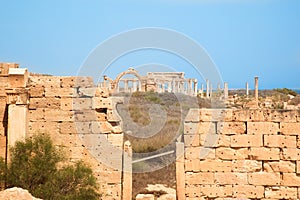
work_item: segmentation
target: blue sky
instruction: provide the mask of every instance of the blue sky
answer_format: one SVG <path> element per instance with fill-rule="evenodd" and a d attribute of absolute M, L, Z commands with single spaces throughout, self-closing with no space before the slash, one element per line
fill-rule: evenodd
<path fill-rule="evenodd" d="M 78 70 L 89 54 L 96 46 L 110 37 L 119 33 L 133 29 L 147 27 L 160 27 L 174 30 L 184 34 L 198 42 L 206 50 L 217 66 L 224 81 L 229 82 L 229 88 L 243 88 L 247 80 L 253 86 L 253 76 L 260 76 L 260 88 L 288 87 L 293 88 L 300 88 L 300 1 L 296 0 L 187 0 L 104 0 L 86 1 L 82 0 L 46 1 L 30 1 L 1 1 L 0 24 L 0 61 L 20 63 L 21 67 L 27 67 L 32 72 L 44 73 L 56 75 L 76 75 Z M 128 67 L 149 63 L 161 63 L 165 65 L 174 66 L 184 65 L 184 62 L 170 56 L 153 54 L 147 52 L 143 52 L 136 55 L 132 55 L 113 63 L 113 71 L 117 73 Z M 187 75 L 194 76 L 187 68 Z"/>

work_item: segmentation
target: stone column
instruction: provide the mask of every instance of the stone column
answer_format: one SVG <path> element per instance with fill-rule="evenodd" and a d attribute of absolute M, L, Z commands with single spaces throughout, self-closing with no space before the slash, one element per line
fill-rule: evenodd
<path fill-rule="evenodd" d="M 8 111 L 8 128 L 7 132 L 8 142 L 8 149 L 14 145 L 16 141 L 24 140 L 25 139 L 27 135 L 28 125 L 28 93 L 26 89 L 13 89 L 9 90 L 6 90 L 7 95 Z"/>
<path fill-rule="evenodd" d="M 255 101 L 259 102 L 258 101 L 258 77 L 255 77 Z"/>
<path fill-rule="evenodd" d="M 224 99 L 227 99 L 228 97 L 228 83 L 226 82 L 224 82 Z"/>
<path fill-rule="evenodd" d="M 133 84 L 133 91 L 131 92 L 136 92 L 137 90 L 137 84 L 136 80 L 132 80 Z"/>
<path fill-rule="evenodd" d="M 168 86 L 168 90 L 167 90 L 170 94 L 172 91 L 172 82 L 170 81 L 167 82 Z"/>
<path fill-rule="evenodd" d="M 124 80 L 124 92 L 127 93 L 128 93 L 128 80 Z"/>
<path fill-rule="evenodd" d="M 222 90 L 221 89 L 221 85 L 222 84 L 218 83 L 218 91 Z"/>
<path fill-rule="evenodd" d="M 197 86 L 198 82 L 197 84 L 197 79 L 195 79 L 194 82 L 194 96 L 197 96 L 198 90 L 198 84 Z"/>
<path fill-rule="evenodd" d="M 210 96 L 209 92 L 210 94 L 210 89 L 209 85 L 210 87 L 209 81 L 207 78 L 206 83 L 206 97 L 209 98 Z"/>
<path fill-rule="evenodd" d="M 131 200 L 132 198 L 132 147 L 130 141 L 127 141 L 125 142 L 124 143 L 123 163 L 123 172 L 122 189 L 122 199 L 125 200 Z"/>
<path fill-rule="evenodd" d="M 213 92 L 213 86 L 211 82 L 210 87 L 210 95 L 212 98 Z"/>
<path fill-rule="evenodd" d="M 247 99 L 249 95 L 249 85 L 247 81 L 246 83 L 246 95 Z"/>
<path fill-rule="evenodd" d="M 184 159 L 184 143 L 182 142 L 176 142 L 176 186 L 177 200 L 185 200 L 185 176 Z"/>

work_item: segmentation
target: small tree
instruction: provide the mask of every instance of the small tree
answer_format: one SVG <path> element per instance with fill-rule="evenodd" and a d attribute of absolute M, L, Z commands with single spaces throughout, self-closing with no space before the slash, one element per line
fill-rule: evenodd
<path fill-rule="evenodd" d="M 98 199 L 99 195 L 96 191 L 96 180 L 92 173 L 92 170 L 81 162 L 79 162 L 74 165 L 65 166 L 59 169 L 57 168 L 58 163 L 64 160 L 64 156 L 53 144 L 49 136 L 47 135 L 35 135 L 34 137 L 25 139 L 25 142 L 17 142 L 11 150 L 11 160 L 6 170 L 6 183 L 7 187 L 21 187 L 28 190 L 35 196 L 44 199 L 62 199 L 66 200 L 77 199 Z"/>

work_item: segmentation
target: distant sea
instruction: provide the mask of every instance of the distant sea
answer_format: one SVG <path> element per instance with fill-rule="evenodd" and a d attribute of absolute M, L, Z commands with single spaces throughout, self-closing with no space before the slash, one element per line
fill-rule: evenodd
<path fill-rule="evenodd" d="M 298 93 L 299 95 L 300 93 L 300 89 L 294 89 L 294 91 Z"/>

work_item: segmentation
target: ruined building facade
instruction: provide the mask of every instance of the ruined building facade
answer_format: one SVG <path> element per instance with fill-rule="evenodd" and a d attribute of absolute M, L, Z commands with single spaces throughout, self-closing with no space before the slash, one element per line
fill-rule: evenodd
<path fill-rule="evenodd" d="M 184 123 L 184 132 L 176 145 L 176 171 L 177 199 L 181 200 L 241 198 L 250 199 L 300 199 L 300 112 L 296 110 L 236 109 L 190 109 Z M 102 199 L 131 199 L 131 175 L 130 144 L 123 141 L 122 122 L 115 108 L 116 104 L 121 103 L 123 99 L 109 96 L 110 90 L 118 88 L 111 82 L 102 83 L 101 87 L 96 87 L 92 79 L 88 77 L 74 77 L 48 76 L 28 73 L 27 69 L 18 68 L 18 64 L 0 63 L 0 155 L 5 158 L 9 152 L 9 148 L 17 141 L 38 133 L 46 133 L 50 135 L 56 145 L 64 149 L 71 162 L 82 159 L 91 166 L 97 178 L 103 195 Z M 149 74 L 149 76 L 158 77 L 159 74 Z M 152 88 L 150 81 L 145 86 Z"/>

